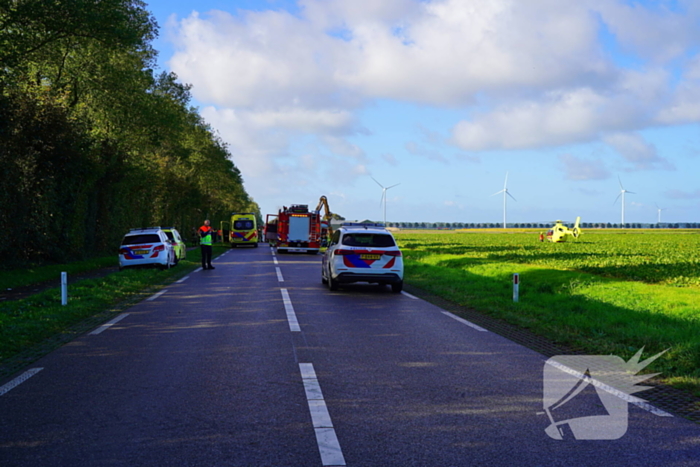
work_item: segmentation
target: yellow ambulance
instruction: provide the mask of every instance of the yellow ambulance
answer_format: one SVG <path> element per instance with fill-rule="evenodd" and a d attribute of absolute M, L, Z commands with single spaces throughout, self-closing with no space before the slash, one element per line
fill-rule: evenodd
<path fill-rule="evenodd" d="M 258 247 L 258 233 L 255 213 L 233 213 L 231 217 L 229 239 L 232 248 L 241 245 L 249 245 L 253 247 Z"/>

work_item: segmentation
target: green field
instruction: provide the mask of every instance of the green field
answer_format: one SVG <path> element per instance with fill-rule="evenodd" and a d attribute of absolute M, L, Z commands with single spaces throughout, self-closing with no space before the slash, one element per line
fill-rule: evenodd
<path fill-rule="evenodd" d="M 537 231 L 456 231 L 437 233 L 397 232 L 396 237 L 404 252 L 407 282 L 460 304 L 527 329 L 558 343 L 578 348 L 592 354 L 615 354 L 627 359 L 644 346 L 644 357 L 669 349 L 650 369 L 662 373 L 661 377 L 666 383 L 700 393 L 700 234 L 695 231 L 656 231 L 644 230 L 598 231 L 586 230 L 578 241 L 555 244 L 539 241 Z M 512 273 L 520 273 L 520 294 L 518 303 L 513 302 Z"/>

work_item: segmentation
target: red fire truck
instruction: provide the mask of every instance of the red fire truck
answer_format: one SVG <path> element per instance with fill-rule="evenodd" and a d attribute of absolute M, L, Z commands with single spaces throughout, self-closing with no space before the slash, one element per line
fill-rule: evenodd
<path fill-rule="evenodd" d="M 284 206 L 277 214 L 268 214 L 266 219 L 265 234 L 266 239 L 281 253 L 294 252 L 303 252 L 313 254 L 318 253 L 328 234 L 330 223 L 328 218 L 330 214 L 325 196 L 319 201 L 319 207 L 314 211 L 309 211 L 308 205 L 292 205 L 288 207 Z M 320 212 L 322 204 L 326 210 L 326 215 L 322 216 Z"/>

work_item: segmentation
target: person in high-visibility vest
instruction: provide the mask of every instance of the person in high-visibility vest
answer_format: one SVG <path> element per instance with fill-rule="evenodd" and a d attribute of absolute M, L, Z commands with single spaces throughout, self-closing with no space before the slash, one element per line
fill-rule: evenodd
<path fill-rule="evenodd" d="M 202 269 L 216 269 L 211 265 L 212 257 L 212 245 L 214 230 L 210 227 L 210 222 L 207 218 L 199 229 L 200 242 L 202 262 Z"/>

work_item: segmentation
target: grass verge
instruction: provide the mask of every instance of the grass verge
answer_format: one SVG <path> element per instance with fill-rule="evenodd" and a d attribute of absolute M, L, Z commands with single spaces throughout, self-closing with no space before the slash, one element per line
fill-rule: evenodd
<path fill-rule="evenodd" d="M 33 267 L 24 269 L 4 271 L 0 269 L 0 290 L 12 289 L 24 286 L 36 284 L 60 278 L 61 272 L 66 272 L 70 275 L 77 274 L 97 269 L 114 266 L 116 267 L 118 262 L 115 254 L 111 256 L 65 264 Z"/>
<path fill-rule="evenodd" d="M 187 259 L 183 260 L 175 267 L 168 270 L 160 270 L 155 268 L 127 269 L 96 279 L 83 280 L 69 286 L 69 303 L 65 306 L 61 306 L 60 288 L 53 288 L 21 300 L 0 303 L 0 364 L 8 359 L 66 331 L 72 326 L 107 310 L 112 309 L 120 303 L 130 299 L 136 301 L 197 268 L 200 264 L 201 258 L 199 248 L 188 252 Z M 214 256 L 221 254 L 228 247 L 214 246 Z M 115 264 L 113 256 L 111 265 Z M 104 320 L 109 319 L 107 313 Z"/>

